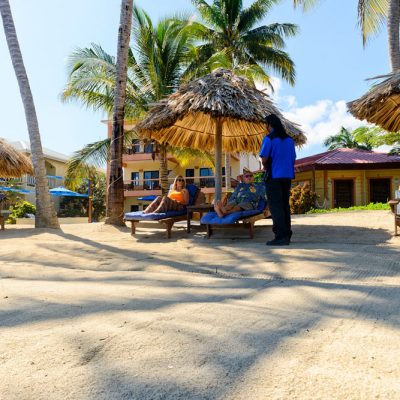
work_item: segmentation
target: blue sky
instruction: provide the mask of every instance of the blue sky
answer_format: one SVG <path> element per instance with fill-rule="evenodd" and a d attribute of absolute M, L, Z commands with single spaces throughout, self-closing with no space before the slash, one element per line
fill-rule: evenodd
<path fill-rule="evenodd" d="M 291 0 L 282 0 L 265 19 L 264 23 L 281 22 L 297 23 L 301 29 L 299 35 L 287 41 L 287 50 L 296 63 L 297 77 L 296 85 L 292 87 L 279 80 L 275 80 L 276 91 L 274 98 L 286 116 L 301 124 L 309 138 L 309 144 L 299 151 L 299 157 L 323 151 L 322 141 L 326 136 L 336 133 L 341 126 L 353 128 L 361 124 L 346 112 L 345 102 L 361 96 L 371 85 L 364 79 L 389 72 L 385 29 L 363 49 L 357 22 L 357 0 L 322 0 L 316 8 L 306 13 L 293 9 Z M 61 104 L 59 95 L 66 81 L 66 57 L 77 47 L 84 47 L 93 42 L 100 44 L 111 54 L 115 54 L 119 16 L 120 0 L 38 0 L 34 1 L 12 0 L 11 4 L 18 35 L 37 110 L 43 146 L 68 155 L 88 143 L 104 138 L 106 134 L 105 125 L 100 122 L 105 116 L 83 108 L 77 103 Z M 0 136 L 10 140 L 28 140 L 25 118 L 16 79 L 13 71 L 3 30 L 0 31 L 0 60 L 1 98 L 0 117 L 2 124 Z M 173 13 L 193 10 L 190 0 L 137 0 L 137 4 L 144 8 L 154 20 Z M 245 5 L 251 2 L 244 0 Z"/>

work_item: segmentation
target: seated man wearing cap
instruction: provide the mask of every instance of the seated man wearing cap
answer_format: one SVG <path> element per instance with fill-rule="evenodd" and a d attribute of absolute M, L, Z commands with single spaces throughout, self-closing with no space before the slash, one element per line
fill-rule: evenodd
<path fill-rule="evenodd" d="M 265 199 L 265 187 L 263 183 L 254 184 L 254 175 L 250 172 L 246 172 L 243 176 L 243 182 L 238 184 L 225 206 L 221 201 L 217 201 L 214 207 L 216 213 L 220 217 L 239 211 L 249 210 L 253 210 L 257 209 L 260 199 Z"/>

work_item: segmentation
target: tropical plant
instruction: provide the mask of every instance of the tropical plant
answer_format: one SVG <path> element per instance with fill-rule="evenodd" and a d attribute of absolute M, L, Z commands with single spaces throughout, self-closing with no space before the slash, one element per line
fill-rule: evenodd
<path fill-rule="evenodd" d="M 188 33 L 183 31 L 180 23 L 173 19 L 164 18 L 155 25 L 144 11 L 135 6 L 133 10 L 133 45 L 130 50 L 128 62 L 128 78 L 127 82 L 125 116 L 131 119 L 138 120 L 146 113 L 150 104 L 158 101 L 165 96 L 173 92 L 179 85 L 185 66 L 189 42 Z M 101 109 L 111 113 L 114 95 L 113 84 L 115 80 L 115 62 L 113 57 L 109 55 L 98 45 L 93 45 L 89 48 L 78 49 L 71 54 L 69 61 L 70 78 L 62 94 L 62 100 L 78 100 L 88 107 L 95 109 Z M 75 154 L 69 165 L 69 170 L 89 164 L 100 166 L 108 160 L 110 138 L 87 145 Z M 157 146 L 160 156 L 160 164 L 162 189 L 165 194 L 168 190 L 168 173 L 166 153 L 172 153 L 183 161 L 190 156 L 202 156 L 202 152 L 185 149 L 178 149 L 162 146 Z M 137 138 L 134 131 L 125 132 L 125 142 L 126 148 L 130 146 L 132 139 Z M 203 156 L 209 160 L 211 155 L 207 154 Z"/>
<path fill-rule="evenodd" d="M 121 6 L 120 23 L 118 37 L 118 45 L 116 65 L 116 79 L 114 83 L 115 88 L 114 97 L 111 140 L 108 189 L 106 218 L 105 223 L 116 225 L 125 225 L 123 220 L 124 210 L 124 194 L 122 165 L 123 147 L 125 107 L 129 50 L 130 37 L 132 22 L 132 16 L 133 0 L 121 0 Z"/>
<path fill-rule="evenodd" d="M 276 23 L 268 25 L 256 26 L 268 13 L 273 5 L 277 4 L 279 0 L 256 0 L 245 9 L 242 0 L 212 0 L 211 4 L 203 0 L 192 0 L 201 18 L 201 22 L 190 21 L 187 28 L 197 41 L 191 48 L 189 67 L 186 72 L 187 77 L 200 76 L 219 67 L 223 67 L 231 70 L 252 80 L 270 84 L 270 77 L 266 70 L 273 69 L 277 74 L 292 85 L 295 81 L 295 69 L 293 61 L 284 50 L 286 37 L 294 36 L 298 30 L 296 25 L 288 23 Z"/>
<path fill-rule="evenodd" d="M 375 127 L 361 127 L 351 131 L 343 127 L 341 127 L 340 131 L 336 134 L 329 137 L 324 141 L 324 145 L 330 150 L 334 150 L 340 148 L 348 148 L 366 150 L 370 150 L 383 144 L 382 139 L 382 129 Z"/>
<path fill-rule="evenodd" d="M 106 209 L 106 177 L 104 172 L 93 167 L 82 166 L 81 168 L 77 168 L 72 171 L 72 174 L 68 169 L 65 183 L 67 188 L 82 193 L 89 193 L 89 180 L 90 182 L 90 192 L 92 204 L 92 220 L 97 221 L 104 217 Z M 60 216 L 83 216 L 88 214 L 88 203 L 81 198 L 68 198 L 66 197 L 60 205 Z"/>
<path fill-rule="evenodd" d="M 22 101 L 24 106 L 27 125 L 30 140 L 32 163 L 34 168 L 36 197 L 36 210 L 35 227 L 40 228 L 44 227 L 53 228 L 59 228 L 59 224 L 52 200 L 51 202 L 45 167 L 45 163 L 42 148 L 38 121 L 28 78 L 24 64 L 12 15 L 10 5 L 8 0 L 0 0 L 0 12 L 2 17 L 5 35 L 14 69 L 20 90 Z"/>
<path fill-rule="evenodd" d="M 302 185 L 298 185 L 291 189 L 290 197 L 289 201 L 291 214 L 302 214 L 306 213 L 312 209 L 315 205 L 318 195 L 312 191 L 309 185 L 300 186 Z"/>
<path fill-rule="evenodd" d="M 15 204 L 9 208 L 11 212 L 7 220 L 7 223 L 15 224 L 17 218 L 22 218 L 26 216 L 26 214 L 31 214 L 35 215 L 37 212 L 37 208 L 32 204 L 22 199 L 18 201 Z"/>

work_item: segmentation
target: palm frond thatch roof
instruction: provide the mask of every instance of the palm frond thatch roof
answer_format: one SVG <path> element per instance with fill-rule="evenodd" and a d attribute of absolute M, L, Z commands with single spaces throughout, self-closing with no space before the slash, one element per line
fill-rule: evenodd
<path fill-rule="evenodd" d="M 14 149 L 14 148 L 3 139 L 0 138 L 0 178 L 8 178 L 19 177 L 25 174 L 33 174 L 33 170 L 31 161 L 28 157 Z"/>
<path fill-rule="evenodd" d="M 226 152 L 258 152 L 266 132 L 264 120 L 266 116 L 273 113 L 280 117 L 287 131 L 295 140 L 298 145 L 306 143 L 306 137 L 297 125 L 284 118 L 282 114 L 273 104 L 268 95 L 258 90 L 244 78 L 236 75 L 231 71 L 223 69 L 219 69 L 211 73 L 181 86 L 178 91 L 154 105 L 143 121 L 136 126 L 141 137 L 151 139 L 177 147 L 187 147 L 209 151 L 214 151 L 215 144 L 216 120 L 223 120 L 222 137 L 222 149 Z"/>
<path fill-rule="evenodd" d="M 396 72 L 389 75 L 382 76 L 385 80 L 373 86 L 370 91 L 358 99 L 347 103 L 347 106 L 351 114 L 358 119 L 362 120 L 366 120 L 371 123 L 378 125 L 387 131 L 394 132 L 400 131 L 400 73 Z"/>

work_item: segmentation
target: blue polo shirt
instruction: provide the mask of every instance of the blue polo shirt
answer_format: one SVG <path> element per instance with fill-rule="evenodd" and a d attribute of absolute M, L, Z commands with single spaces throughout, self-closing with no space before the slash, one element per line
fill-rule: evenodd
<path fill-rule="evenodd" d="M 273 130 L 268 136 L 264 137 L 259 155 L 268 159 L 270 159 L 272 166 L 270 173 L 274 179 L 281 178 L 288 178 L 292 179 L 295 177 L 294 166 L 296 158 L 295 145 L 294 140 L 290 137 L 283 138 L 273 136 Z"/>

